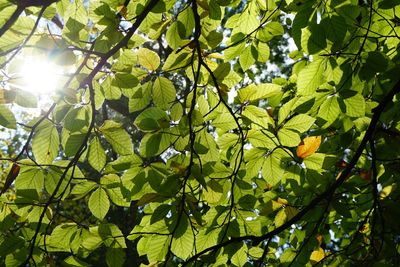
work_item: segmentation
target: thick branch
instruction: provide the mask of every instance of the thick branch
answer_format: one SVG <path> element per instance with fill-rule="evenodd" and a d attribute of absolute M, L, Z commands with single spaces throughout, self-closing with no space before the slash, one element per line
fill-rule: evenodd
<path fill-rule="evenodd" d="M 47 6 L 52 5 L 50 4 L 60 1 L 58 0 L 18 0 L 17 3 L 17 5 L 22 7 L 24 8 L 36 6 L 34 7 L 40 7 Z"/>
<path fill-rule="evenodd" d="M 23 12 L 25 8 L 21 6 L 17 6 L 17 8 L 11 16 L 0 29 L 0 37 L 2 37 L 6 31 L 8 31 L 11 27 L 16 21 L 22 13 Z"/>

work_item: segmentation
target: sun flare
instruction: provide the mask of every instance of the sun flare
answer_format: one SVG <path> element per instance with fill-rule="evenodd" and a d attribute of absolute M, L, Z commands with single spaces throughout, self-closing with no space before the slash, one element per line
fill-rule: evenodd
<path fill-rule="evenodd" d="M 27 84 L 25 89 L 37 93 L 49 93 L 55 90 L 57 85 L 58 80 L 57 66 L 45 61 L 35 60 L 31 58 L 31 59 L 25 61 L 23 65 L 21 66 L 21 70 L 20 74 L 23 80 Z"/>
<path fill-rule="evenodd" d="M 65 67 L 58 65 L 44 57 L 35 57 L 27 56 L 19 59 L 15 67 L 12 68 L 12 77 L 13 77 L 11 82 L 12 86 L 35 94 L 51 94 L 59 89 L 65 79 L 66 75 L 66 71 Z"/>

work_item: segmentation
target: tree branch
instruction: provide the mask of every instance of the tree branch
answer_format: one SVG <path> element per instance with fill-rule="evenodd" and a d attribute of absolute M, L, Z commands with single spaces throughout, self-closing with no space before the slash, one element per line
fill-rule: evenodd
<path fill-rule="evenodd" d="M 312 200 L 308 205 L 289 220 L 287 222 L 271 231 L 261 236 L 243 236 L 234 238 L 210 247 L 196 254 L 190 258 L 183 264 L 184 266 L 193 261 L 202 255 L 213 250 L 217 250 L 230 244 L 247 240 L 259 243 L 264 240 L 266 240 L 282 232 L 301 219 L 310 211 L 316 207 L 321 201 L 328 199 L 333 195 L 337 188 L 343 184 L 353 168 L 355 166 L 367 144 L 373 136 L 377 124 L 381 115 L 385 109 L 385 108 L 392 100 L 395 95 L 400 92 L 400 79 L 389 92 L 381 101 L 379 105 L 373 110 L 373 115 L 370 123 L 361 142 L 352 159 L 335 182 L 323 193 Z"/>

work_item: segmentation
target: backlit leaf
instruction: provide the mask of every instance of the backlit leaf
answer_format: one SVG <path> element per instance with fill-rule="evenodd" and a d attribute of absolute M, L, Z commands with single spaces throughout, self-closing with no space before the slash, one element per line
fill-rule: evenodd
<path fill-rule="evenodd" d="M 88 161 L 91 166 L 98 171 L 100 171 L 104 166 L 106 162 L 106 155 L 104 150 L 98 137 L 97 136 L 93 138 L 93 139 L 89 146 Z"/>
<path fill-rule="evenodd" d="M 100 131 L 102 132 L 106 139 L 117 153 L 123 155 L 128 155 L 133 153 L 133 147 L 132 142 L 128 133 L 122 128 L 121 129 L 121 125 L 113 121 L 107 120 L 109 121 L 105 121 L 103 125 L 101 126 Z"/>
<path fill-rule="evenodd" d="M 158 77 L 154 82 L 153 88 L 152 91 L 153 99 L 157 106 L 162 109 L 165 110 L 172 106 L 173 102 L 175 99 L 176 95 L 176 91 L 175 87 L 171 81 L 164 77 Z"/>
<path fill-rule="evenodd" d="M 325 67 L 326 61 L 323 59 L 318 59 L 312 62 L 303 69 L 302 69 L 298 75 L 297 84 L 297 91 L 299 95 L 310 95 L 314 93 L 315 93 L 316 89 L 320 86 L 323 80 L 323 74 Z"/>
<path fill-rule="evenodd" d="M 305 158 L 315 153 L 318 149 L 321 143 L 321 136 L 311 136 L 303 139 L 297 148 L 296 153 L 299 158 Z"/>
<path fill-rule="evenodd" d="M 34 155 L 37 162 L 43 164 L 50 164 L 56 157 L 58 153 L 60 141 L 58 131 L 54 125 L 50 124 L 46 124 L 44 127 L 39 129 L 35 134 L 32 141 L 32 150 Z"/>
<path fill-rule="evenodd" d="M 138 59 L 138 63 L 149 70 L 153 71 L 157 69 L 160 64 L 160 59 L 156 52 L 149 50 L 151 49 L 144 48 L 140 48 L 137 53 Z"/>
<path fill-rule="evenodd" d="M 318 248 L 318 250 L 314 250 L 311 254 L 310 256 L 310 260 L 312 264 L 315 264 L 319 262 L 323 259 L 325 258 L 325 253 L 323 249 L 322 248 Z"/>
<path fill-rule="evenodd" d="M 6 105 L 0 104 L 0 125 L 4 127 L 12 129 L 16 129 L 16 120 L 13 113 L 12 113 Z"/>
<path fill-rule="evenodd" d="M 106 191 L 102 188 L 100 187 L 94 191 L 91 195 L 88 202 L 88 206 L 93 215 L 100 220 L 101 220 L 105 217 L 108 212 L 110 205 L 110 204 Z"/>

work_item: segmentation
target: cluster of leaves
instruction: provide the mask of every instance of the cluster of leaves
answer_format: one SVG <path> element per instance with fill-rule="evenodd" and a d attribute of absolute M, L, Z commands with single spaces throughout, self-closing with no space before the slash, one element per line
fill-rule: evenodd
<path fill-rule="evenodd" d="M 400 263 L 399 192 L 396 186 L 399 175 L 400 144 L 399 81 L 400 6 L 396 0 L 276 0 L 136 0 L 78 0 L 16 1 L 0 0 L 0 49 L 1 63 L 0 126 L 27 132 L 27 136 L 16 153 L 2 155 L 3 181 L 0 216 L 0 264 L 8 266 L 60 266 L 94 266 L 183 265 L 286 266 L 379 264 L 383 266 L 396 266 Z M 53 104 L 32 120 L 19 123 L 11 107 L 30 108 L 36 105 L 35 97 L 15 86 L 15 66 L 21 56 L 39 54 L 47 60 L 71 67 L 74 71 L 53 97 Z M 287 55 L 294 62 L 287 68 L 288 74 L 265 83 L 266 68 L 271 62 L 285 65 L 275 46 L 291 37 L 298 49 Z"/>

